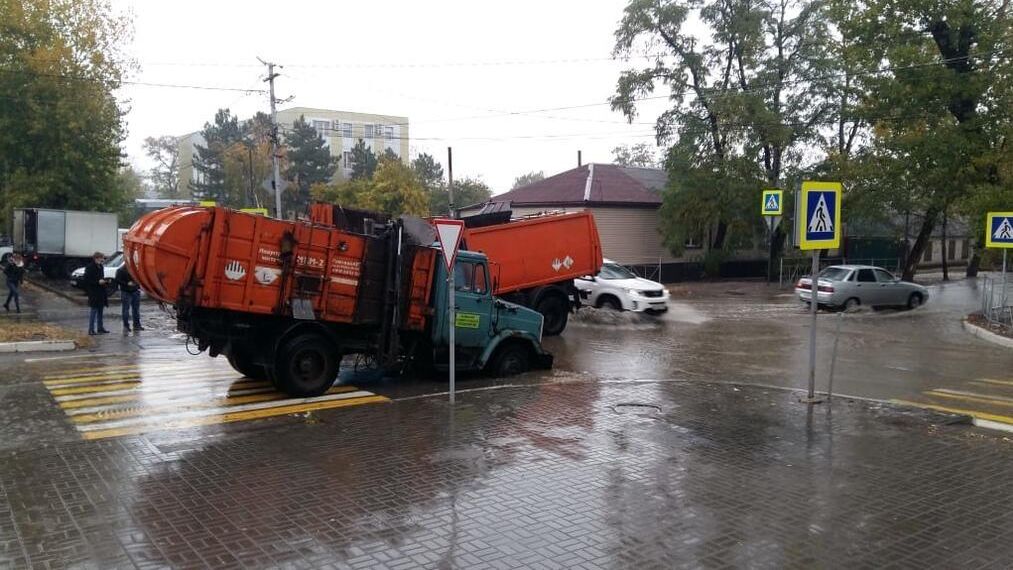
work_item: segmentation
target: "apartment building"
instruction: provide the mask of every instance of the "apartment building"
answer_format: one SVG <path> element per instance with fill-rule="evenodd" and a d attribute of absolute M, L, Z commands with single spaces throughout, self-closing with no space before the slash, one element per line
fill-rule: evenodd
<path fill-rule="evenodd" d="M 351 150 L 360 138 L 375 154 L 381 155 L 390 150 L 403 160 L 407 160 L 409 149 L 409 117 L 354 112 L 304 107 L 292 107 L 278 111 L 277 120 L 283 141 L 286 133 L 291 131 L 295 122 L 301 117 L 320 134 L 333 157 L 337 159 L 336 178 L 345 179 L 350 178 L 352 166 Z M 178 137 L 180 173 L 179 182 L 181 195 L 190 195 L 190 181 L 195 180 L 196 173 L 192 166 L 195 153 L 194 146 L 205 143 L 199 131 Z"/>

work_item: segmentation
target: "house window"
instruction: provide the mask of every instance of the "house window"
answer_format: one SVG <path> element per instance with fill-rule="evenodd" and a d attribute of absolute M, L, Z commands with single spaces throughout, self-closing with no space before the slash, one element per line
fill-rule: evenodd
<path fill-rule="evenodd" d="M 368 125 L 364 125 L 364 138 L 373 138 L 373 125 L 367 124 Z"/>
<path fill-rule="evenodd" d="M 932 262 L 933 249 L 934 241 L 933 243 L 930 239 L 926 244 L 923 257 L 923 262 Z"/>
<path fill-rule="evenodd" d="M 384 134 L 385 138 L 389 141 L 392 141 L 394 138 L 394 131 L 393 127 L 389 126 L 388 127 L 384 127 Z"/>
<path fill-rule="evenodd" d="M 312 126 L 321 137 L 325 137 L 329 136 L 330 126 L 330 121 L 314 120 L 312 122 Z"/>
<path fill-rule="evenodd" d="M 352 153 L 349 151 L 343 151 L 343 166 L 345 169 L 349 169 L 353 168 L 353 164 Z"/>
<path fill-rule="evenodd" d="M 961 259 L 964 260 L 968 259 L 969 255 L 969 240 L 965 239 L 961 241 Z"/>
<path fill-rule="evenodd" d="M 947 256 L 948 260 L 956 260 L 956 240 L 949 240 L 947 248 Z"/>
<path fill-rule="evenodd" d="M 336 135 L 345 138 L 352 138 L 352 125 L 349 123 L 342 123 L 339 121 L 334 121 L 332 127 Z"/>
<path fill-rule="evenodd" d="M 384 129 L 383 125 L 377 123 L 374 127 L 374 137 L 379 138 L 383 136 Z"/>

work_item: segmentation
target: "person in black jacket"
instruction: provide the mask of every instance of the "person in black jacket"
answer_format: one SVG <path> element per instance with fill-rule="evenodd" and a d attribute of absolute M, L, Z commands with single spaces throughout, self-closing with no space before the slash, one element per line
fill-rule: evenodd
<path fill-rule="evenodd" d="M 124 333 L 130 333 L 130 317 L 132 311 L 133 319 L 134 332 L 144 330 L 141 325 L 139 313 L 140 299 L 140 292 L 139 285 L 133 281 L 125 263 L 117 269 L 115 276 L 115 283 L 120 291 L 122 308 L 121 310 Z"/>
<path fill-rule="evenodd" d="M 105 279 L 103 265 L 106 257 L 101 253 L 97 251 L 93 256 L 93 262 L 86 266 L 82 282 L 87 296 L 90 309 L 88 334 L 93 335 L 110 333 L 104 328 L 103 319 L 104 308 L 108 305 L 107 279 Z"/>
<path fill-rule="evenodd" d="M 15 254 L 10 257 L 4 271 L 8 291 L 8 295 L 6 301 L 3 305 L 6 311 L 10 312 L 10 304 L 12 300 L 14 301 L 16 312 L 20 314 L 19 290 L 20 286 L 23 281 L 25 272 L 23 260 L 20 255 Z"/>

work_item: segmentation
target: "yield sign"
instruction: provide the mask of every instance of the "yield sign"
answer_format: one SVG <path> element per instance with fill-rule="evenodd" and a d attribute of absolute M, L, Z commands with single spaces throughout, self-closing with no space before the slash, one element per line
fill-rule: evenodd
<path fill-rule="evenodd" d="M 434 223 L 446 266 L 449 271 L 453 266 L 463 234 L 464 226 L 464 222 L 460 220 L 442 219 L 436 219 Z"/>

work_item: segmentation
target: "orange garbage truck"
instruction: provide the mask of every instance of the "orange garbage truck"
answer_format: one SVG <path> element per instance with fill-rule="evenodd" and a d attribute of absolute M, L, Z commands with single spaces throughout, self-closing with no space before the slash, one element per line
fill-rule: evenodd
<path fill-rule="evenodd" d="M 510 210 L 500 212 L 487 216 L 464 217 L 466 228 L 462 246 L 469 250 L 483 253 L 487 256 L 494 275 L 495 293 L 507 300 L 537 310 L 545 319 L 544 334 L 557 336 L 566 328 L 569 312 L 580 307 L 580 295 L 572 280 L 583 276 L 596 275 L 600 270 L 603 262 L 602 249 L 593 214 L 585 212 L 539 215 L 510 220 Z"/>
<path fill-rule="evenodd" d="M 367 215 L 346 217 L 328 224 L 306 221 L 285 221 L 219 207 L 182 206 L 163 209 L 143 216 L 124 237 L 124 254 L 129 272 L 149 295 L 173 308 L 178 327 L 199 350 L 226 357 L 235 370 L 249 377 L 270 380 L 281 390 L 297 397 L 323 394 L 336 379 L 343 355 L 359 355 L 386 369 L 400 371 L 413 364 L 426 368 L 444 368 L 449 353 L 448 278 L 431 226 L 422 220 L 407 218 L 393 220 Z M 461 369 L 487 370 L 497 375 L 510 375 L 535 367 L 551 367 L 552 357 L 540 347 L 543 321 L 540 313 L 495 297 L 486 255 L 461 250 L 455 263 L 454 282 L 457 313 L 455 324 L 457 366 Z"/>

